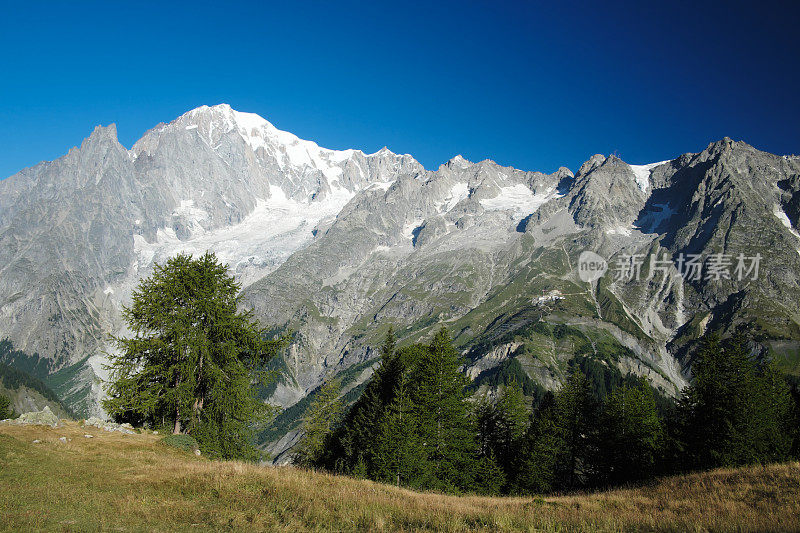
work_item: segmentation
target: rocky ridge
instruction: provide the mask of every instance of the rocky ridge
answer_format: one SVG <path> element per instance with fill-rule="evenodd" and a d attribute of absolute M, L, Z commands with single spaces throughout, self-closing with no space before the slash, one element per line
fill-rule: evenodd
<path fill-rule="evenodd" d="M 800 269 L 800 159 L 767 153 L 726 138 L 697 153 L 650 165 L 631 165 L 614 156 L 593 155 L 575 174 L 564 167 L 551 174 L 522 171 L 487 161 L 471 162 L 458 155 L 432 172 L 407 155 L 327 150 L 274 127 L 264 119 L 223 106 L 202 107 L 149 131 L 128 151 L 117 142 L 115 127 L 98 127 L 82 144 L 57 161 L 37 165 L 0 182 L 0 337 L 9 337 L 19 349 L 38 354 L 56 374 L 60 394 L 85 414 L 97 413 L 109 333 L 126 334 L 119 315 L 137 282 L 158 262 L 178 252 L 215 251 L 244 285 L 243 306 L 254 311 L 263 324 L 297 331 L 295 342 L 273 365 L 282 372 L 280 382 L 265 392 L 271 402 L 297 410 L 326 378 L 342 376 L 346 391 L 356 391 L 376 362 L 374 349 L 389 326 L 395 327 L 404 343 L 424 339 L 440 324 L 447 325 L 467 360 L 465 370 L 477 385 L 499 372 L 519 372 L 548 389 L 558 386 L 571 360 L 594 359 L 606 367 L 647 376 L 666 394 L 675 394 L 690 375 L 691 341 L 708 328 L 730 331 L 744 325 L 757 331 L 760 349 L 792 364 L 800 345 L 797 273 Z M 609 263 L 606 275 L 586 283 L 579 274 L 581 253 L 591 250 Z M 741 256 L 762 258 L 758 275 L 737 270 Z M 278 454 L 293 440 L 291 431 L 270 437 Z M 727 261 L 728 276 L 707 276 L 714 260 Z M 702 276 L 687 276 L 688 257 L 700 257 Z"/>

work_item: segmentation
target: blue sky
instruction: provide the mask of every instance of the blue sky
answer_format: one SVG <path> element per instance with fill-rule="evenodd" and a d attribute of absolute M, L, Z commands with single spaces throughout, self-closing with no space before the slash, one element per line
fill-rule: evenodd
<path fill-rule="evenodd" d="M 660 2 L 658 7 L 646 2 L 368 2 L 135 2 L 0 2 L 0 178 L 41 161 L 57 158 L 82 141 L 97 124 L 117 123 L 120 141 L 129 148 L 146 130 L 202 104 L 228 103 L 238 110 L 259 113 L 279 127 L 331 149 L 357 148 L 372 152 L 386 145 L 395 152 L 411 154 L 431 169 L 459 153 L 472 160 L 490 159 L 527 170 L 552 171 L 563 164 L 574 170 L 593 153 L 616 153 L 630 163 L 648 163 L 701 149 L 726 135 L 775 153 L 800 153 L 800 17 L 797 9 L 770 2 Z"/>

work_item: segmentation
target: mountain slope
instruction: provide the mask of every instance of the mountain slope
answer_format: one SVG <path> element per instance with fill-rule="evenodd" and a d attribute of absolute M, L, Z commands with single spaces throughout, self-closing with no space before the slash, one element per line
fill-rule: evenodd
<path fill-rule="evenodd" d="M 149 273 L 154 261 L 161 261 L 179 251 L 216 251 L 245 284 L 268 272 L 309 241 L 316 224 L 332 218 L 355 193 L 371 184 L 387 182 L 398 170 L 422 168 L 409 156 L 398 156 L 386 150 L 370 155 L 355 151 L 332 152 L 277 129 L 258 116 L 235 112 L 227 105 L 194 109 L 171 123 L 151 129 L 129 152 L 117 142 L 115 127 L 97 128 L 83 144 L 55 162 L 40 164 L 0 182 L 0 311 L 4 320 L 0 328 L 0 337 L 10 337 L 17 349 L 49 359 L 53 371 L 87 359 L 92 374 L 104 377 L 102 352 L 110 350 L 107 334 L 125 332 L 119 315 L 137 281 Z M 89 401 L 81 410 L 93 410 L 97 404 Z M 101 393 L 96 383 L 91 387 L 94 397 Z"/>
<path fill-rule="evenodd" d="M 594 155 L 574 174 L 564 167 L 551 174 L 522 171 L 487 161 L 473 163 L 458 156 L 431 172 L 407 155 L 328 150 L 279 130 L 262 118 L 222 105 L 195 109 L 146 133 L 129 151 L 118 143 L 114 126 L 97 128 L 80 146 L 54 162 L 36 165 L 0 182 L 0 334 L 49 372 L 48 383 L 82 414 L 97 412 L 110 334 L 126 334 L 120 313 L 136 284 L 157 263 L 179 252 L 215 251 L 244 285 L 243 303 L 265 326 L 297 331 L 294 343 L 274 366 L 283 370 L 279 383 L 264 392 L 266 399 L 302 415 L 302 401 L 330 376 L 342 376 L 347 397 L 355 396 L 377 360 L 374 348 L 390 325 L 405 343 L 423 339 L 441 324 L 447 325 L 468 361 L 465 368 L 482 394 L 493 394 L 493 387 L 479 385 L 486 376 L 512 364 L 545 388 L 558 388 L 571 358 L 593 358 L 610 370 L 647 376 L 663 393 L 676 395 L 690 374 L 693 339 L 708 329 L 731 331 L 744 325 L 756 332 L 760 350 L 778 357 L 791 370 L 800 358 L 799 294 L 800 251 L 800 159 L 762 152 L 744 143 L 723 139 L 700 152 L 649 165 L 630 165 L 613 156 Z M 587 250 L 608 262 L 606 274 L 586 281 L 580 271 Z M 296 419 L 283 425 L 283 436 L 273 432 L 269 449 L 280 456 L 296 437 Z M 745 267 L 760 255 L 760 272 L 738 270 L 740 253 Z M 714 261 L 727 263 L 727 275 L 708 276 Z M 701 277 L 686 275 L 692 257 L 704 268 Z"/>

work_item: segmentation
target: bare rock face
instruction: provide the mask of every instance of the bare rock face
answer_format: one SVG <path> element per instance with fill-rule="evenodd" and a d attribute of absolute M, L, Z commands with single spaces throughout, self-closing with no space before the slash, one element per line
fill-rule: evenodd
<path fill-rule="evenodd" d="M 292 251 L 310 241 L 315 224 L 334 217 L 353 195 L 367 186 L 392 180 L 397 173 L 421 171 L 422 167 L 409 156 L 398 156 L 386 150 L 370 155 L 355 151 L 331 151 L 279 130 L 256 115 L 239 113 L 225 105 L 195 109 L 169 124 L 152 129 L 128 151 L 117 142 L 115 126 L 97 127 L 90 137 L 59 160 L 25 170 L 0 182 L 0 315 L 3 319 L 0 336 L 10 338 L 17 348 L 51 360 L 53 371 L 104 349 L 108 332 L 119 328 L 119 306 L 127 301 L 137 280 L 148 273 L 154 261 L 160 261 L 182 249 L 192 252 L 216 250 L 245 281 L 252 281 L 279 265 Z"/>
<path fill-rule="evenodd" d="M 475 163 L 458 156 L 430 172 L 408 155 L 328 150 L 280 130 L 262 118 L 222 105 L 195 109 L 146 133 L 129 151 L 118 143 L 114 126 L 97 128 L 82 144 L 58 160 L 38 165 L 0 181 L 0 338 L 10 337 L 16 348 L 44 358 L 52 371 L 59 370 L 59 391 L 80 413 L 101 415 L 97 401 L 102 394 L 104 352 L 112 351 L 107 335 L 127 333 L 119 315 L 139 280 L 174 253 L 215 251 L 244 285 L 243 304 L 266 326 L 296 330 L 296 341 L 281 357 L 282 378 L 269 392 L 271 401 L 287 407 L 297 403 L 329 376 L 344 375 L 348 391 L 368 377 L 382 333 L 392 324 L 406 343 L 426 339 L 439 324 L 447 325 L 467 360 L 465 367 L 477 383 L 500 371 L 521 373 L 549 389 L 559 386 L 569 359 L 592 357 L 611 368 L 647 376 L 668 395 L 685 385 L 691 359 L 691 340 L 704 331 L 753 327 L 764 350 L 790 351 L 800 347 L 800 278 L 800 159 L 769 154 L 726 138 L 700 152 L 649 165 L 630 165 L 613 156 L 594 155 L 574 174 L 564 167 L 552 174 L 522 171 L 487 160 Z M 591 251 L 609 262 L 602 278 L 582 281 L 579 262 L 582 252 Z M 272 439 L 269 449 L 279 456 L 297 439 L 296 425 Z M 762 257 L 759 274 L 735 272 L 740 257 Z M 730 262 L 727 276 L 708 275 L 714 257 Z M 686 260 L 698 257 L 704 271 L 698 277 L 687 275 Z"/>

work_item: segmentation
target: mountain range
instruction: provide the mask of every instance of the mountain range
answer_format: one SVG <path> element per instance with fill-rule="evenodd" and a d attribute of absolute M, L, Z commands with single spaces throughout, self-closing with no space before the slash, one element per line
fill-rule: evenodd
<path fill-rule="evenodd" d="M 0 181 L 0 336 L 14 344 L 3 361 L 41 377 L 75 413 L 98 414 L 107 354 L 115 349 L 108 336 L 128 333 L 120 315 L 138 281 L 176 252 L 215 252 L 243 284 L 242 306 L 275 332 L 293 330 L 293 343 L 272 366 L 280 371 L 278 380 L 262 393 L 265 399 L 286 409 L 271 430 L 262 435 L 263 445 L 280 460 L 298 437 L 298 420 L 308 399 L 323 381 L 338 375 L 345 398 L 355 398 L 379 361 L 376 348 L 390 326 L 404 343 L 427 339 L 435 328 L 446 325 L 464 356 L 475 394 L 492 395 L 502 381 L 512 378 L 542 389 L 558 388 L 570 362 L 645 376 L 665 395 L 675 396 L 690 378 L 693 341 L 708 330 L 731 333 L 744 328 L 757 340 L 756 349 L 773 358 L 787 373 L 800 374 L 800 157 L 770 154 L 727 138 L 665 162 L 633 166 L 614 156 L 593 155 L 575 173 L 564 167 L 551 174 L 518 170 L 489 160 L 473 163 L 458 155 L 435 170 L 427 170 L 410 155 L 326 149 L 283 131 L 257 115 L 239 112 L 224 105 L 198 108 L 150 130 L 128 150 L 118 142 L 115 126 L 97 127 L 83 143 L 55 161 L 42 163 Z"/>

